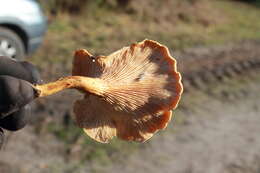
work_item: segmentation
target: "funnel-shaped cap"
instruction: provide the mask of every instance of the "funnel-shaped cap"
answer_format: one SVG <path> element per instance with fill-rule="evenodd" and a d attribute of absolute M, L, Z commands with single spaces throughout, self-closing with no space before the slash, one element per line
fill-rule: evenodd
<path fill-rule="evenodd" d="M 75 102 L 74 107 L 75 118 L 78 125 L 92 138 L 100 142 L 108 142 L 112 137 L 117 136 L 122 139 L 138 141 L 142 142 L 150 138 L 158 129 L 164 129 L 171 118 L 171 110 L 176 107 L 181 95 L 182 91 L 181 77 L 176 68 L 176 61 L 170 56 L 168 48 L 154 41 L 148 40 L 120 49 L 108 56 L 102 56 L 94 57 L 85 50 L 79 50 L 75 53 L 72 76 L 83 76 L 101 79 L 104 83 L 105 88 L 100 96 L 92 94 L 86 93 L 84 98 Z"/>

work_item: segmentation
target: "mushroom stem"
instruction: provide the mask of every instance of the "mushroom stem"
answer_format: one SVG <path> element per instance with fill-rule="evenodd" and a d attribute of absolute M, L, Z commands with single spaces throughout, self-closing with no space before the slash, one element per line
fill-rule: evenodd
<path fill-rule="evenodd" d="M 92 78 L 79 76 L 67 76 L 69 77 L 61 78 L 56 81 L 41 85 L 36 85 L 33 87 L 37 90 L 38 94 L 38 97 L 43 97 L 55 94 L 56 93 L 66 89 L 78 89 L 78 90 L 97 95 L 102 96 L 103 93 L 106 87 L 105 83 L 100 79 L 96 78 Z"/>

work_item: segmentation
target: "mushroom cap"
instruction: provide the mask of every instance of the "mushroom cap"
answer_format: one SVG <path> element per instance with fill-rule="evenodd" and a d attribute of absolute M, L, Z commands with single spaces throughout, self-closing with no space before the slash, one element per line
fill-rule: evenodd
<path fill-rule="evenodd" d="M 176 61 L 169 53 L 168 48 L 155 41 L 148 40 L 143 41 L 121 49 L 107 56 L 100 56 L 94 57 L 87 51 L 83 49 L 76 51 L 73 64 L 72 75 L 77 76 L 83 76 L 101 79 L 107 87 L 102 96 L 85 93 L 84 98 L 77 100 L 74 104 L 74 111 L 76 122 L 79 127 L 84 128 L 84 132 L 96 141 L 106 143 L 115 136 L 125 140 L 130 140 L 142 142 L 152 137 L 155 132 L 166 127 L 172 116 L 172 109 L 175 109 L 180 99 L 183 88 L 181 82 L 181 75 L 177 72 Z"/>

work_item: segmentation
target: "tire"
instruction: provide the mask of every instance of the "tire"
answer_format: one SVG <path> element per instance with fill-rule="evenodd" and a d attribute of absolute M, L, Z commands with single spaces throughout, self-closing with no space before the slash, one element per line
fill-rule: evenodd
<path fill-rule="evenodd" d="M 25 45 L 24 45 L 22 40 L 21 39 L 16 33 L 9 29 L 8 28 L 0 27 L 0 56 L 7 56 L 15 59 L 22 60 L 24 59 L 25 55 Z"/>

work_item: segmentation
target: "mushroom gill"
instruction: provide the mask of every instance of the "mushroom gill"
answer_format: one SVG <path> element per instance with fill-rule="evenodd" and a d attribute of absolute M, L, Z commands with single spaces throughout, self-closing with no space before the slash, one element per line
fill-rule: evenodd
<path fill-rule="evenodd" d="M 66 77 L 54 82 L 42 85 L 36 85 L 35 87 L 38 91 L 40 97 L 53 94 L 67 88 L 74 88 L 84 92 L 84 97 L 78 100 L 74 104 L 74 113 L 76 122 L 79 127 L 83 128 L 85 133 L 95 140 L 101 142 L 106 143 L 115 136 L 125 140 L 130 140 L 142 142 L 152 137 L 155 132 L 166 127 L 171 118 L 173 109 L 175 109 L 180 99 L 182 93 L 181 74 L 177 72 L 176 61 L 169 53 L 168 48 L 152 40 L 145 40 L 141 42 L 121 49 L 107 56 L 93 56 L 87 51 L 83 49 L 75 51 L 72 73 L 72 76 Z"/>

